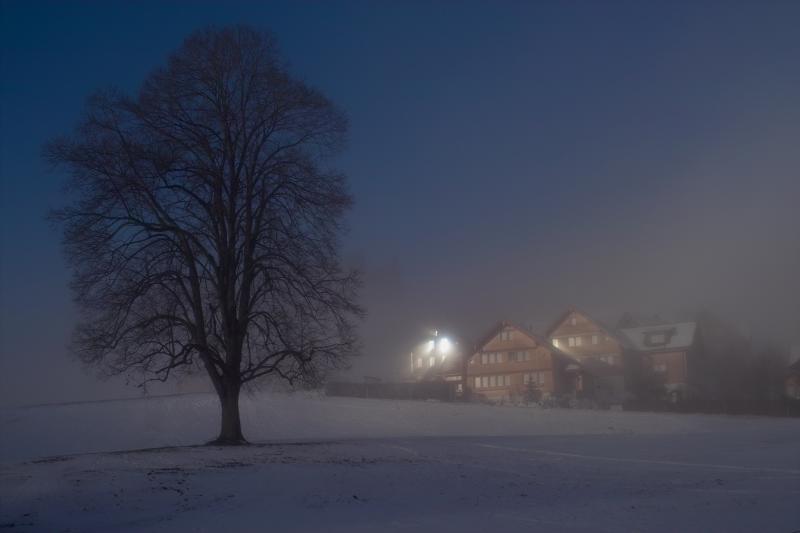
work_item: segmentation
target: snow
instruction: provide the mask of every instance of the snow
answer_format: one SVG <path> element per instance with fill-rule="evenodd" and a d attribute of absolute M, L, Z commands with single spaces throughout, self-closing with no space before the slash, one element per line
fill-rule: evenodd
<path fill-rule="evenodd" d="M 641 352 L 685 349 L 689 348 L 693 345 L 696 331 L 696 323 L 692 322 L 681 322 L 668 324 L 631 328 L 624 328 L 619 330 L 635 350 Z M 645 341 L 648 333 L 657 333 L 672 329 L 672 334 L 667 336 L 667 343 L 655 346 L 648 346 Z"/>
<path fill-rule="evenodd" d="M 310 394 L 262 394 L 246 398 L 242 405 L 246 435 L 258 445 L 240 448 L 193 446 L 215 435 L 217 408 L 213 396 L 197 395 L 0 410 L 0 526 L 22 531 L 233 531 L 570 531 L 792 531 L 800 528 L 800 420 L 790 419 L 520 408 L 426 402 L 326 398 Z"/>

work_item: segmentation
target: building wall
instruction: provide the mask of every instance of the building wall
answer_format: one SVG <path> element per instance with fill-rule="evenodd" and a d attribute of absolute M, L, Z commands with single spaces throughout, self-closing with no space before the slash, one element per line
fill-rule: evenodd
<path fill-rule="evenodd" d="M 560 350 L 582 361 L 588 358 L 598 359 L 615 366 L 622 366 L 622 348 L 617 340 L 612 337 L 599 325 L 578 311 L 571 311 L 550 332 L 547 339 Z"/>
<path fill-rule="evenodd" d="M 655 352 L 642 355 L 642 364 L 644 364 L 646 370 L 656 372 L 656 374 L 663 375 L 665 385 L 673 387 L 677 385 L 687 385 L 689 382 L 687 368 L 687 355 L 686 351 L 671 351 L 669 352 Z"/>
<path fill-rule="evenodd" d="M 492 400 L 523 398 L 527 390 L 526 376 L 533 380 L 539 390 L 546 394 L 558 393 L 561 387 L 560 378 L 550 347 L 539 343 L 521 330 L 512 326 L 506 326 L 471 356 L 467 368 L 467 386 L 473 393 Z M 511 353 L 520 354 L 512 359 Z M 481 381 L 476 384 L 476 378 Z"/>

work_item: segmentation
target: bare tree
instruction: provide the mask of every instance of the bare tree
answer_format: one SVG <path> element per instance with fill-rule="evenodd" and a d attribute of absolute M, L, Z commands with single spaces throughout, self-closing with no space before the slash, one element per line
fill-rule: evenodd
<path fill-rule="evenodd" d="M 358 349 L 354 326 L 362 311 L 356 303 L 357 273 L 341 268 L 337 250 L 343 216 L 351 204 L 344 176 L 324 165 L 343 146 L 347 120 L 322 94 L 290 76 L 270 35 L 245 27 L 203 30 L 191 35 L 169 59 L 167 65 L 152 72 L 134 98 L 112 89 L 91 96 L 82 122 L 72 135 L 52 141 L 45 148 L 46 158 L 69 172 L 67 207 L 52 214 L 63 225 L 65 247 L 74 273 L 72 287 L 82 315 L 72 346 L 82 359 L 114 373 L 144 372 L 143 382 L 168 379 L 177 369 L 198 363 L 205 369 L 219 397 L 222 412 L 218 443 L 244 443 L 239 414 L 239 395 L 244 384 L 271 374 L 293 383 L 316 383 L 329 369 L 339 367 Z"/>

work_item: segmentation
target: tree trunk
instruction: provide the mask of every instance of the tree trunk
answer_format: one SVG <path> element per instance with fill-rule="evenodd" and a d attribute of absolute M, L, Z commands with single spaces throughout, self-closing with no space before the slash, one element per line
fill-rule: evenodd
<path fill-rule="evenodd" d="M 221 423 L 220 432 L 218 438 L 210 443 L 218 445 L 239 445 L 248 443 L 242 435 L 239 407 L 239 397 L 240 387 L 237 385 L 226 385 L 223 390 L 218 392 L 221 409 Z"/>

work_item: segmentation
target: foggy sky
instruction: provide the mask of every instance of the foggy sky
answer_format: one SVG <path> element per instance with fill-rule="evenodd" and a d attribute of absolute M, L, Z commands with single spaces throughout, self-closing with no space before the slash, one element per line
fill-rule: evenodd
<path fill-rule="evenodd" d="M 206 25 L 244 22 L 273 30 L 295 74 L 322 90 L 348 113 L 351 123 L 350 146 L 338 164 L 348 173 L 356 203 L 343 249 L 345 260 L 365 270 L 364 356 L 355 362 L 351 376 L 391 375 L 407 364 L 404 355 L 426 327 L 438 327 L 474 341 L 498 319 L 544 325 L 571 304 L 611 321 L 624 311 L 671 313 L 705 307 L 722 313 L 751 335 L 787 342 L 800 334 L 800 20 L 799 3 L 556 3 L 382 4 L 357 3 L 211 4 L 30 4 L 3 3 L 0 172 L 2 176 L 0 256 L 0 404 L 11 404 L 137 394 L 117 381 L 99 383 L 66 355 L 65 345 L 75 320 L 57 234 L 43 218 L 48 208 L 58 205 L 61 176 L 49 171 L 39 157 L 42 142 L 74 126 L 87 94 L 110 83 L 131 92 L 191 31 Z"/>

